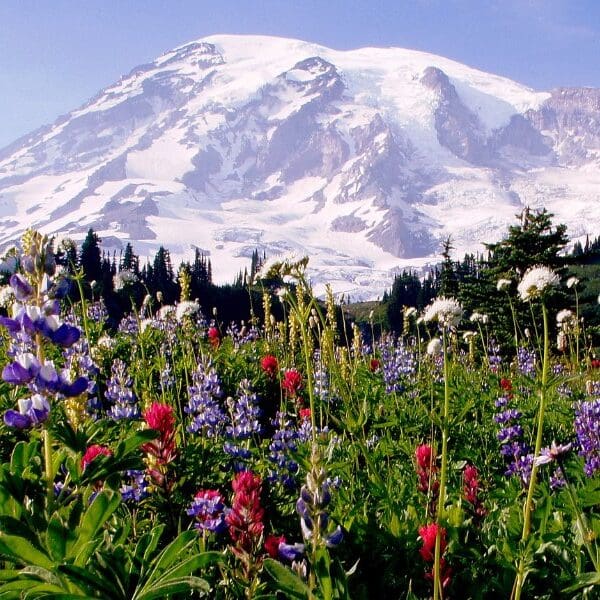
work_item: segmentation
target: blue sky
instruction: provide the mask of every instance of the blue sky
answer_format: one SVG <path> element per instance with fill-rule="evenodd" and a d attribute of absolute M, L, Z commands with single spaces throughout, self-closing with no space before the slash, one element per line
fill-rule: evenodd
<path fill-rule="evenodd" d="M 539 90 L 562 86 L 600 86 L 600 0 L 263 0 L 4 0 L 0 1 L 0 147 L 75 108 L 139 64 L 150 61 L 171 48 L 201 37 L 219 33 L 265 34 L 299 38 L 339 49 L 367 46 L 401 46 L 443 55 L 484 70 L 506 76 Z"/>

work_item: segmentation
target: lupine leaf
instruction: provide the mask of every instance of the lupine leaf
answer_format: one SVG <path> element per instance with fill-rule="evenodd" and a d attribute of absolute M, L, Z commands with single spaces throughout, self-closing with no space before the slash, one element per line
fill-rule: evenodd
<path fill-rule="evenodd" d="M 300 577 L 277 561 L 268 557 L 264 562 L 264 568 L 271 577 L 275 581 L 278 591 L 285 593 L 288 597 L 300 600 L 305 600 L 311 597 L 309 588 Z"/>

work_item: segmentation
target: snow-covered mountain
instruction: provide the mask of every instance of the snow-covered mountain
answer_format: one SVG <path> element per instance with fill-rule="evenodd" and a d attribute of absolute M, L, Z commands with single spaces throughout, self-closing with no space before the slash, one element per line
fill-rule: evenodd
<path fill-rule="evenodd" d="M 189 43 L 137 68 L 78 109 L 0 151 L 0 246 L 13 242 L 27 226 L 81 240 L 91 226 L 102 237 L 104 247 L 121 247 L 130 240 L 139 254 L 152 256 L 162 244 L 177 258 L 190 257 L 196 247 L 210 254 L 216 275 L 227 281 L 248 264 L 252 252 L 309 254 L 315 283 L 331 282 L 336 290 L 348 292 L 354 298 L 376 296 L 389 286 L 395 269 L 435 260 L 442 240 L 451 235 L 458 256 L 500 238 L 524 206 L 547 207 L 575 238 L 600 232 L 600 89 L 574 88 L 537 92 L 512 81 L 430 54 L 397 48 L 338 51 L 301 41 L 271 37 L 218 35 Z"/>

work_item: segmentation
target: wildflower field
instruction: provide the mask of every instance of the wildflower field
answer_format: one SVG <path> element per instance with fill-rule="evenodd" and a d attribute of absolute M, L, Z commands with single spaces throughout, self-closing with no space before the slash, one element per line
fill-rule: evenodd
<path fill-rule="evenodd" d="M 111 330 L 102 302 L 86 297 L 80 276 L 70 282 L 55 259 L 52 242 L 29 230 L 6 278 L 5 316 L 0 317 L 2 376 L 0 445 L 0 598 L 110 599 L 207 598 L 385 599 L 392 598 L 598 598 L 600 589 L 600 366 L 582 332 L 575 277 L 566 280 L 546 265 L 533 266 L 518 279 L 507 274 L 496 282 L 515 333 L 506 344 L 498 343 L 494 323 L 485 313 L 468 313 L 456 298 L 439 296 L 423 312 L 405 306 L 402 335 L 377 334 L 376 322 L 365 328 L 342 328 L 332 294 L 319 303 L 312 294 L 304 260 L 269 262 L 256 277 L 257 284 L 277 278 L 282 318 L 273 317 L 272 296 L 265 291 L 261 315 L 245 323 L 221 323 L 218 312 L 185 296 L 172 306 L 150 296 Z M 573 305 L 554 313 L 545 299 L 561 289 Z M 523 334 L 518 309 L 529 309 L 539 327 Z M 82 291 L 77 302 L 65 300 L 69 286 Z"/>

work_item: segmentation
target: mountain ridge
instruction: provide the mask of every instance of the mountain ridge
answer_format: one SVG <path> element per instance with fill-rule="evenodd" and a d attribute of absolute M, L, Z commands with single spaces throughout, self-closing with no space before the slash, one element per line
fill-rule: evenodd
<path fill-rule="evenodd" d="M 573 239 L 596 234 L 600 218 L 600 118 L 600 90 L 593 88 L 562 88 L 540 93 L 507 79 L 416 50 L 371 48 L 342 51 L 287 38 L 220 35 L 194 40 L 134 69 L 75 110 L 0 150 L 0 245 L 12 242 L 27 225 L 81 239 L 92 226 L 110 249 L 130 241 L 142 256 L 153 254 L 160 244 L 170 249 L 176 258 L 188 258 L 197 246 L 211 255 L 215 269 L 228 281 L 245 266 L 255 248 L 270 255 L 292 252 L 311 255 L 311 273 L 318 288 L 328 282 L 359 299 L 380 295 L 399 269 L 435 262 L 443 240 L 452 237 L 457 253 L 482 249 L 481 243 L 498 240 L 523 207 L 547 208 L 566 224 Z"/>

